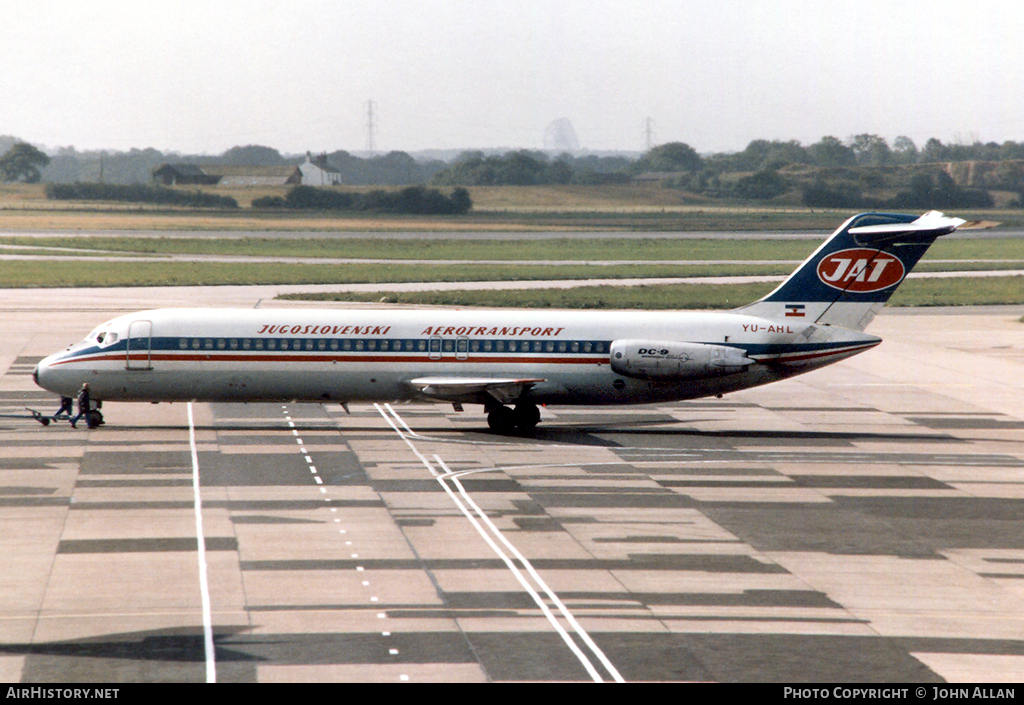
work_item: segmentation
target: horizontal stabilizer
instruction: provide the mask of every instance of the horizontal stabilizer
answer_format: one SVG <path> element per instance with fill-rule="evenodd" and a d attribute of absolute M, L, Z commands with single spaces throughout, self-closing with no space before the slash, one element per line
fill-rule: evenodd
<path fill-rule="evenodd" d="M 546 381 L 542 378 L 472 378 L 450 377 L 425 377 L 407 381 L 408 385 L 427 398 L 440 401 L 480 403 L 481 396 L 488 396 L 502 404 L 509 403 L 517 399 L 533 386 Z"/>
<path fill-rule="evenodd" d="M 893 223 L 870 225 L 850 228 L 849 233 L 859 245 L 878 247 L 891 244 L 918 243 L 932 240 L 940 236 L 949 234 L 968 222 L 959 218 L 949 217 L 937 211 L 931 211 L 908 223 Z"/>

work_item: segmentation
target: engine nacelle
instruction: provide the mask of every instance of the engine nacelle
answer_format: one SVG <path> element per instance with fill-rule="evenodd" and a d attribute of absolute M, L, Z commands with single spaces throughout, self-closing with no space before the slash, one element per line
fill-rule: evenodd
<path fill-rule="evenodd" d="M 617 340 L 612 343 L 610 351 L 610 365 L 616 373 L 633 378 L 667 380 L 719 376 L 741 372 L 756 361 L 747 357 L 743 350 L 722 345 L 651 340 Z"/>

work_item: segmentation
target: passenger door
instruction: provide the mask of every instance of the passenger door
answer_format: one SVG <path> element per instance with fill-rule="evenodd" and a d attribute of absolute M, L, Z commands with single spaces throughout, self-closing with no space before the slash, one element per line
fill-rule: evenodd
<path fill-rule="evenodd" d="M 152 370 L 152 364 L 151 345 L 152 325 L 151 321 L 145 320 L 137 320 L 130 323 L 126 345 L 127 354 L 126 359 L 126 368 L 134 370 Z"/>

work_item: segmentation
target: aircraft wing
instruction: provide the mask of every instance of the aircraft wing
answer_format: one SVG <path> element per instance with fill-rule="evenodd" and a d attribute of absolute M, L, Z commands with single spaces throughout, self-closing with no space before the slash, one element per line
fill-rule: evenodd
<path fill-rule="evenodd" d="M 482 403 L 485 398 L 489 397 L 501 404 L 511 403 L 533 386 L 547 380 L 540 378 L 493 378 L 471 377 L 424 377 L 410 380 L 406 383 L 428 399 L 439 401 L 452 402 Z"/>

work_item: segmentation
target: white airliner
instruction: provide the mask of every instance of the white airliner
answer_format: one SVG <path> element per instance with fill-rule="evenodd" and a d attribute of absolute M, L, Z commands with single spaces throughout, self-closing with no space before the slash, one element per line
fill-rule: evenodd
<path fill-rule="evenodd" d="M 727 312 L 514 310 L 359 310 L 163 309 L 123 315 L 100 325 L 82 341 L 41 361 L 33 374 L 38 385 L 65 397 L 74 397 L 87 382 L 93 405 L 85 420 L 91 429 L 102 423 L 100 402 L 313 402 L 424 401 L 483 405 L 490 428 L 500 432 L 532 429 L 540 419 L 539 405 L 605 405 L 659 402 L 717 396 L 809 372 L 874 347 L 882 339 L 862 332 L 934 240 L 966 223 L 934 211 L 920 216 L 868 213 L 850 218 L 779 287 L 757 302 Z"/>

